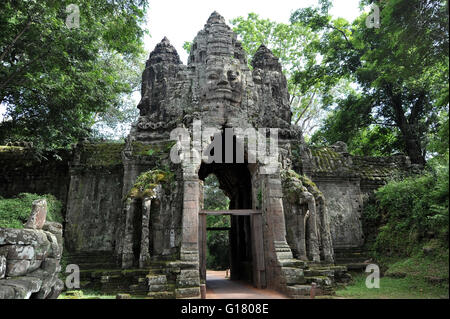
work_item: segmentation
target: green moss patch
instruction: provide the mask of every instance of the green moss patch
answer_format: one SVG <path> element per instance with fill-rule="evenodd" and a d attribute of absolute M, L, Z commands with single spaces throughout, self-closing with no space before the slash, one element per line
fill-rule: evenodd
<path fill-rule="evenodd" d="M 151 198 L 155 196 L 155 189 L 160 183 L 164 186 L 169 184 L 174 179 L 174 173 L 166 171 L 159 169 L 154 169 L 143 173 L 138 177 L 135 183 L 128 194 L 127 198 L 137 198 L 141 199 L 146 198 Z"/>
<path fill-rule="evenodd" d="M 167 154 L 169 153 L 171 148 L 175 145 L 176 141 L 169 141 L 171 142 L 160 143 L 150 144 L 146 144 L 139 142 L 134 142 L 132 143 L 133 155 L 138 156 L 152 156 L 159 157 L 163 154 Z"/>
<path fill-rule="evenodd" d="M 121 155 L 124 148 L 124 144 L 120 143 L 106 142 L 108 143 L 84 144 L 81 147 L 81 163 L 91 166 L 102 166 L 109 167 L 123 164 L 122 163 L 122 157 Z"/>
<path fill-rule="evenodd" d="M 318 188 L 316 184 L 307 177 L 299 174 L 292 170 L 283 170 L 281 173 L 283 192 L 288 197 L 292 196 L 296 197 L 300 193 L 307 191 L 315 196 L 322 196 L 322 194 Z"/>

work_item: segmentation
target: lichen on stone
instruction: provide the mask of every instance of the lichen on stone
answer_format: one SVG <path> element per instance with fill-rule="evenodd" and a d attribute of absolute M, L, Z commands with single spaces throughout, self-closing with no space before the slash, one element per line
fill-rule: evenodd
<path fill-rule="evenodd" d="M 168 171 L 164 171 L 160 169 L 155 169 L 144 172 L 137 179 L 127 196 L 127 198 L 133 199 L 154 198 L 156 194 L 155 193 L 155 189 L 160 185 L 169 184 L 172 180 L 174 176 L 174 173 Z"/>
<path fill-rule="evenodd" d="M 168 154 L 173 146 L 177 142 L 173 141 L 169 141 L 169 142 L 157 144 L 146 144 L 139 142 L 134 142 L 132 143 L 133 151 L 133 155 L 138 156 L 154 156 L 159 157 L 163 154 Z"/>
<path fill-rule="evenodd" d="M 124 147 L 124 143 L 105 142 L 107 143 L 85 143 L 81 145 L 81 162 L 89 166 L 100 166 L 109 167 L 118 165 L 122 165 L 122 159 L 121 154 Z"/>
<path fill-rule="evenodd" d="M 308 191 L 315 196 L 323 196 L 316 184 L 307 177 L 299 174 L 292 170 L 282 170 L 281 175 L 282 180 L 283 192 L 288 197 L 294 196 L 298 196 L 299 193 Z"/>

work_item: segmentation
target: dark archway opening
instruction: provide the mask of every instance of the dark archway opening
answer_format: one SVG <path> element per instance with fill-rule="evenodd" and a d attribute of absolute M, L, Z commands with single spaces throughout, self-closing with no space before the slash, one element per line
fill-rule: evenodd
<path fill-rule="evenodd" d="M 202 163 L 198 173 L 200 180 L 204 181 L 210 174 L 214 174 L 218 178 L 220 188 L 230 200 L 229 207 L 230 210 L 244 209 L 252 209 L 252 178 L 246 162 L 240 163 L 236 163 L 236 141 L 234 138 L 233 145 L 233 161 L 230 163 L 225 163 L 226 156 L 226 152 L 231 150 L 225 150 L 225 140 L 222 144 L 222 163 Z M 231 280 L 244 280 L 253 282 L 252 247 L 250 216 L 241 216 L 231 215 L 231 228 L 229 234 L 230 256 L 230 276 Z"/>

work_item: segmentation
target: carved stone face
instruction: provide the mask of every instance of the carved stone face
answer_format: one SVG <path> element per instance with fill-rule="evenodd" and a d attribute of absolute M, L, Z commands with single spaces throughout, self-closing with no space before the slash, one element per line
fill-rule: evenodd
<path fill-rule="evenodd" d="M 214 64 L 212 65 L 208 65 L 206 69 L 206 75 L 205 96 L 206 100 L 226 100 L 235 103 L 240 103 L 242 99 L 242 74 L 239 66 L 231 64 Z"/>

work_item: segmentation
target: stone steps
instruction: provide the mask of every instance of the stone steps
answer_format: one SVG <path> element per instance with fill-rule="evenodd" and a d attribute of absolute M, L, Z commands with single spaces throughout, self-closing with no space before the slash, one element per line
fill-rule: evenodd
<path fill-rule="evenodd" d="M 335 259 L 337 265 L 345 265 L 349 271 L 364 271 L 367 265 L 366 261 L 369 259 L 367 251 L 361 248 L 341 248 L 339 249 L 335 249 Z"/>
<path fill-rule="evenodd" d="M 311 286 L 309 285 L 295 285 L 293 286 L 288 286 L 286 289 L 286 293 L 291 297 L 295 299 L 301 299 L 307 297 L 305 296 L 310 296 L 311 290 Z"/>
<path fill-rule="evenodd" d="M 175 298 L 175 286 L 177 277 L 176 273 L 182 270 L 180 268 L 191 268 L 196 266 L 196 264 L 185 264 L 173 262 L 168 270 L 168 262 L 154 262 L 150 267 L 143 269 L 121 269 L 117 268 L 109 269 L 81 269 L 80 274 L 80 289 L 99 291 L 106 294 L 116 295 L 120 293 L 125 294 L 129 294 L 133 296 L 140 296 L 151 299 L 171 298 Z"/>
<path fill-rule="evenodd" d="M 333 288 L 339 283 L 346 283 L 350 281 L 352 277 L 348 274 L 346 265 L 338 265 L 322 263 L 306 263 L 306 262 L 293 259 L 294 260 L 289 260 L 281 261 L 278 263 L 282 264 L 281 271 L 286 280 L 285 287 L 286 293 L 293 298 L 303 298 L 311 294 L 311 287 L 313 283 L 316 285 L 315 295 L 333 295 Z"/>
<path fill-rule="evenodd" d="M 84 252 L 82 253 L 70 253 L 65 256 L 68 264 L 75 264 L 79 266 L 80 270 L 99 269 L 113 269 L 118 267 L 116 260 L 112 252 Z"/>

